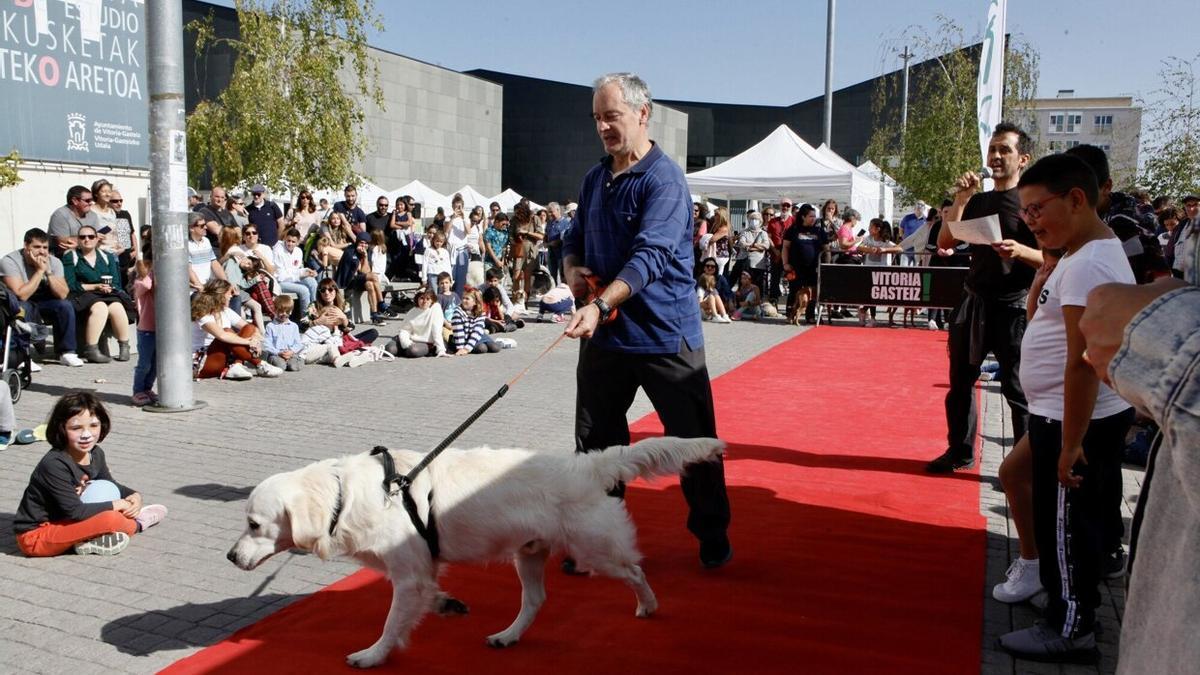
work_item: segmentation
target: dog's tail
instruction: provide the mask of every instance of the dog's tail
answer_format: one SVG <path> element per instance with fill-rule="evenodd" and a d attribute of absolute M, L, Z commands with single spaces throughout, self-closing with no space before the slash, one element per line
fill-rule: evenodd
<path fill-rule="evenodd" d="M 679 474 L 689 464 L 716 459 L 724 453 L 725 442 L 711 438 L 691 438 L 657 437 L 647 439 L 630 446 L 613 446 L 602 451 L 578 455 L 581 460 L 587 462 L 599 482 L 606 487 L 611 487 L 619 481 L 629 481 L 636 477 L 647 477 Z"/>

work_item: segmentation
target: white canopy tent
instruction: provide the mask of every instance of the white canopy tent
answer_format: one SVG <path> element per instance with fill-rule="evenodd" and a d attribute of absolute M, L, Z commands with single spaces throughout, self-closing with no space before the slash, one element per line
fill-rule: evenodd
<path fill-rule="evenodd" d="M 493 201 L 497 202 L 500 206 L 501 210 L 510 213 L 515 205 L 524 197 L 511 188 L 507 188 L 501 193 L 488 200 L 486 205 Z M 544 207 L 535 203 L 529 199 L 530 208 L 535 211 Z"/>
<path fill-rule="evenodd" d="M 899 184 L 874 163 L 869 160 L 858 166 L 858 170 L 880 183 L 880 198 L 882 217 L 890 222 L 895 223 L 895 212 L 894 193 Z"/>
<path fill-rule="evenodd" d="M 708 196 L 729 199 L 761 199 L 778 200 L 785 197 L 816 204 L 827 198 L 833 198 L 844 204 L 848 203 L 866 219 L 878 215 L 878 185 L 855 167 L 831 152 L 823 152 L 811 146 L 785 125 L 781 125 L 763 140 L 741 153 L 716 166 L 687 175 L 690 191 Z"/>
<path fill-rule="evenodd" d="M 414 180 L 401 187 L 387 193 L 390 199 L 394 202 L 396 197 L 408 195 L 412 197 L 415 202 L 423 205 L 423 216 L 432 217 L 438 207 L 442 207 L 448 213 L 450 209 L 450 198 L 427 186 L 418 180 Z"/>
<path fill-rule="evenodd" d="M 492 200 L 480 193 L 469 185 L 464 185 L 455 192 L 463 197 L 464 205 L 464 210 L 467 214 L 476 206 L 482 206 L 486 213 L 489 205 Z M 452 199 L 454 193 L 451 193 L 450 199 Z"/>

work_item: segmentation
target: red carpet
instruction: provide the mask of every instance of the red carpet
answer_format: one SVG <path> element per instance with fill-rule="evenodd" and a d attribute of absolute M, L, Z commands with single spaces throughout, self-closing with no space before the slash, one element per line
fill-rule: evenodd
<path fill-rule="evenodd" d="M 705 571 L 697 564 L 695 543 L 684 528 L 685 508 L 676 480 L 631 485 L 627 499 L 638 527 L 645 572 L 659 599 L 661 611 L 649 620 L 635 619 L 633 593 L 609 578 L 568 578 L 555 570 L 547 573 L 548 602 L 519 645 L 499 652 L 485 647 L 483 637 L 507 626 L 519 608 L 519 585 L 514 571 L 507 565 L 451 567 L 442 587 L 471 605 L 468 617 L 429 617 L 416 631 L 407 652 L 393 652 L 385 669 L 424 673 L 505 672 L 815 672 L 966 673 L 979 671 L 986 522 L 979 512 L 977 476 L 929 477 L 922 465 L 944 448 L 945 337 L 938 332 L 820 327 L 775 348 L 714 381 L 720 435 L 730 442 L 726 473 L 733 510 L 734 561 L 723 570 Z M 343 668 L 345 654 L 369 646 L 379 635 L 390 598 L 390 585 L 372 573 L 361 572 L 280 611 L 221 642 L 173 665 L 167 672 L 321 672 Z M 653 415 L 635 424 L 641 434 L 660 433 Z"/>

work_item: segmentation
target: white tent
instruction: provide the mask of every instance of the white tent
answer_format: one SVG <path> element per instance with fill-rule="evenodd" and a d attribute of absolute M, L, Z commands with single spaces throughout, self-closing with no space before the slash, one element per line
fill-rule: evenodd
<path fill-rule="evenodd" d="M 873 179 L 879 182 L 881 187 L 880 194 L 882 217 L 890 222 L 895 223 L 895 216 L 894 193 L 899 184 L 874 163 L 869 160 L 859 165 L 858 169 Z"/>
<path fill-rule="evenodd" d="M 515 205 L 524 197 L 511 188 L 507 188 L 501 193 L 488 200 L 488 204 L 493 201 L 497 202 L 500 206 L 501 210 L 510 213 Z M 530 200 L 529 202 L 530 208 L 534 211 L 543 208 L 541 205 L 537 204 Z"/>
<path fill-rule="evenodd" d="M 713 213 L 718 206 L 711 202 L 704 200 L 701 195 L 695 194 L 690 194 L 690 197 L 693 204 L 698 203 L 703 203 L 707 209 L 710 214 Z"/>
<path fill-rule="evenodd" d="M 833 198 L 844 204 L 849 202 L 865 219 L 878 215 L 878 186 L 864 174 L 832 152 L 824 152 L 812 147 L 785 125 L 781 125 L 764 139 L 745 151 L 716 166 L 687 175 L 690 191 L 707 196 L 730 199 L 778 199 L 786 197 L 815 204 L 827 198 Z"/>
<path fill-rule="evenodd" d="M 464 210 L 467 214 L 476 206 L 482 206 L 486 214 L 489 204 L 493 200 L 489 199 L 469 185 L 465 185 L 455 192 L 463 197 L 464 205 Z M 451 193 L 451 200 L 454 193 Z"/>
<path fill-rule="evenodd" d="M 450 199 L 446 196 L 427 186 L 418 180 L 414 180 L 397 189 L 387 193 L 393 204 L 396 197 L 408 195 L 417 203 L 422 204 L 424 217 L 432 217 L 438 207 L 442 207 L 448 213 L 450 209 Z"/>

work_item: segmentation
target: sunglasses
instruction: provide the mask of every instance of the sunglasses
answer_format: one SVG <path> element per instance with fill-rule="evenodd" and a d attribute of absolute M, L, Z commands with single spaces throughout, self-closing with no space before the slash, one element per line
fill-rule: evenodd
<path fill-rule="evenodd" d="M 336 292 L 336 288 L 329 287 L 320 289 L 321 294 L 322 293 L 334 293 Z"/>
<path fill-rule="evenodd" d="M 97 238 L 97 235 L 93 234 L 81 234 L 77 237 L 82 240 L 92 240 Z"/>
<path fill-rule="evenodd" d="M 249 230 L 244 232 L 244 236 L 255 236 L 259 233 L 256 231 Z"/>
<path fill-rule="evenodd" d="M 95 202 L 93 198 L 84 199 L 82 198 L 76 198 L 80 200 L 79 201 L 90 204 Z"/>
<path fill-rule="evenodd" d="M 123 199 L 110 199 L 110 203 L 113 204 L 121 204 L 123 203 Z"/>

